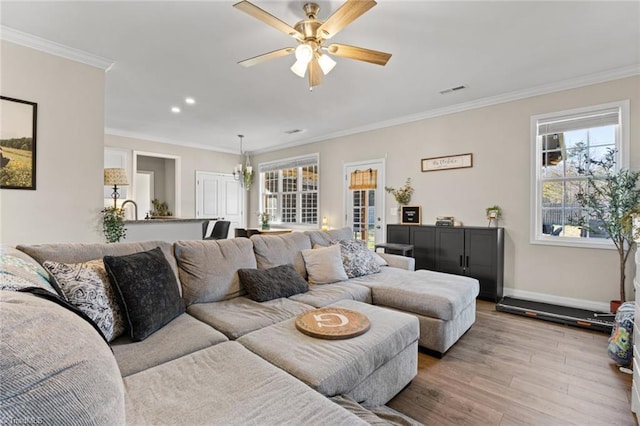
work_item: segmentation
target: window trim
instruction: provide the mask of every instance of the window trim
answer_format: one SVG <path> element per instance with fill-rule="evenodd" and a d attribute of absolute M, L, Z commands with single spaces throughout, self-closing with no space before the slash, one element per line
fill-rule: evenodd
<path fill-rule="evenodd" d="M 583 114 L 609 108 L 620 108 L 620 124 L 618 128 L 618 137 L 616 145 L 617 152 L 616 170 L 629 168 L 629 151 L 630 147 L 629 136 L 629 116 L 630 100 L 626 100 L 536 115 L 531 116 L 530 123 L 530 165 L 531 169 L 530 176 L 530 244 L 603 249 L 615 249 L 613 242 L 609 239 L 602 240 L 565 237 L 561 238 L 545 236 L 541 233 L 542 226 L 541 209 L 542 192 L 541 177 L 542 159 L 540 142 L 538 138 L 538 121 Z"/>
<path fill-rule="evenodd" d="M 320 193 L 321 189 L 320 180 L 320 156 L 318 152 L 309 154 L 264 162 L 258 164 L 259 184 L 259 213 L 265 210 L 264 202 L 264 173 L 268 171 L 281 170 L 294 167 L 298 168 L 313 164 L 317 165 L 318 175 L 318 179 L 316 192 L 317 194 L 317 210 L 316 215 L 317 219 L 317 223 L 287 222 L 270 222 L 278 226 L 285 226 L 294 229 L 319 229 L 321 222 L 321 218 Z M 311 193 L 314 191 L 295 191 L 297 201 L 302 193 Z M 281 217 L 282 211 L 281 199 L 279 199 L 278 209 Z M 282 176 L 279 172 L 279 186 L 282 186 Z M 302 208 L 301 204 L 296 210 L 296 217 L 301 213 L 298 210 Z"/>

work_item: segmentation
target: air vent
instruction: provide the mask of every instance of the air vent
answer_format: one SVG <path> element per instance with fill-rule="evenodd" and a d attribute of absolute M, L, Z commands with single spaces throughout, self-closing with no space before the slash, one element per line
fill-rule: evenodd
<path fill-rule="evenodd" d="M 466 86 L 464 85 L 460 85 L 458 86 L 446 89 L 443 90 L 438 93 L 442 94 L 445 94 L 450 93 L 461 90 L 466 88 Z"/>
<path fill-rule="evenodd" d="M 293 129 L 285 131 L 284 132 L 284 133 L 289 134 L 294 134 L 304 132 L 304 130 L 302 129 Z"/>

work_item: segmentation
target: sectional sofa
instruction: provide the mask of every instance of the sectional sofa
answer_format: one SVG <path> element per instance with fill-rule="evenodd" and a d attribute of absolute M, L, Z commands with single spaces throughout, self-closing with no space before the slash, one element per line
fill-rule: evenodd
<path fill-rule="evenodd" d="M 28 280 L 34 294 L 0 290 L 0 356 L 2 376 L 1 422 L 27 421 L 49 423 L 136 424 L 378 424 L 412 421 L 383 405 L 409 383 L 417 372 L 417 346 L 443 354 L 475 321 L 475 299 L 480 288 L 474 279 L 427 271 L 414 271 L 413 259 L 380 253 L 376 272 L 331 283 L 331 268 L 314 259 L 324 246 L 353 240 L 350 228 L 325 232 L 317 231 L 225 240 L 92 244 L 73 243 L 4 247 L 0 259 L 0 275 L 7 282 Z M 120 291 L 120 307 L 127 311 L 130 332 L 105 342 L 105 331 L 62 306 L 53 294 L 49 276 L 39 265 L 84 265 L 103 258 L 111 280 L 121 279 L 115 272 L 118 259 L 134 258 L 141 262 L 126 272 L 151 286 L 143 289 L 150 294 L 157 291 L 154 280 L 145 279 L 163 269 L 139 254 L 160 253 L 173 283 L 165 292 L 176 292 L 181 303 L 176 309 L 162 300 L 138 299 L 141 309 L 153 309 L 148 317 L 174 312 L 160 327 L 143 336 L 133 336 L 133 321 L 147 321 L 128 312 L 128 295 Z M 293 322 L 300 313 L 326 306 L 354 309 L 369 315 L 372 325 L 367 334 L 331 345 L 296 332 Z M 287 296 L 256 302 L 256 291 L 272 291 L 259 275 L 256 288 L 248 286 L 258 270 L 267 274 L 281 269 L 298 276 L 276 282 L 302 280 L 305 288 Z M 362 262 L 355 258 L 353 263 L 357 268 Z"/>

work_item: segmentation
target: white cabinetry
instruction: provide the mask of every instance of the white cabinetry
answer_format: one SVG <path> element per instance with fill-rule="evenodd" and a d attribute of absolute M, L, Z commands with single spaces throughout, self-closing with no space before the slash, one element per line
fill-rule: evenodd
<path fill-rule="evenodd" d="M 635 297 L 635 312 L 634 316 L 635 320 L 633 338 L 633 380 L 631 400 L 631 409 L 637 415 L 640 409 L 640 327 L 638 327 L 638 323 L 640 323 L 640 248 L 637 244 L 635 255 L 635 271 L 633 283 L 634 283 Z M 640 218 L 636 217 L 634 221 L 634 227 L 636 230 L 640 229 Z"/>

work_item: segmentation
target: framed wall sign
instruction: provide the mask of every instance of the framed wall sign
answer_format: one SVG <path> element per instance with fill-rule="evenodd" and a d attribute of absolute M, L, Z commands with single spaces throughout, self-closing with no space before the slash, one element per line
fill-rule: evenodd
<path fill-rule="evenodd" d="M 449 169 L 468 168 L 473 166 L 473 162 L 472 153 L 470 153 L 457 155 L 427 158 L 421 160 L 421 172 L 444 170 Z"/>
<path fill-rule="evenodd" d="M 0 96 L 0 109 L 2 113 L 0 117 L 0 189 L 19 189 L 36 190 L 36 140 L 37 104 L 32 102 Z"/>
<path fill-rule="evenodd" d="M 401 206 L 401 224 L 406 225 L 421 225 L 421 206 Z"/>

